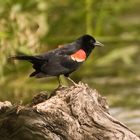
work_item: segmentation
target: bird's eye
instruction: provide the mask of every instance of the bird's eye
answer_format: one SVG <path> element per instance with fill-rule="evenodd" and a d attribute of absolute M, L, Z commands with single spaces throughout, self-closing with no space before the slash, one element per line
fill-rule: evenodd
<path fill-rule="evenodd" d="M 90 44 L 94 44 L 94 40 L 90 40 Z"/>

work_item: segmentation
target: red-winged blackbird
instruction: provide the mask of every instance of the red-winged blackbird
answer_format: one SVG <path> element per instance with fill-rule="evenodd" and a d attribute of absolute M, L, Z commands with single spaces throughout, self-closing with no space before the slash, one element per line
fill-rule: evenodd
<path fill-rule="evenodd" d="M 97 41 L 91 36 L 89 35 L 83 35 L 75 41 L 69 44 L 63 45 L 61 47 L 40 55 L 31 56 L 25 55 L 19 56 L 15 56 L 11 57 L 12 59 L 25 60 L 26 60 L 32 63 L 35 70 L 34 72 L 30 74 L 30 77 L 36 76 L 34 77 L 39 78 L 50 76 L 57 76 L 59 80 L 59 76 L 61 75 L 63 75 L 66 77 L 74 83 L 74 81 L 68 77 L 73 72 L 78 69 L 78 68 L 88 57 L 92 51 L 95 47 L 96 46 L 102 46 L 104 45 Z M 59 86 L 60 84 L 60 79 L 59 81 Z"/>

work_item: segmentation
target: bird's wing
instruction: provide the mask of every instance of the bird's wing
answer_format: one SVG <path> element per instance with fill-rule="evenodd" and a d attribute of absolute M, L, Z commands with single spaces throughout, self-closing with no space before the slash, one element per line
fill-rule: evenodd
<path fill-rule="evenodd" d="M 52 58 L 53 57 L 68 57 L 73 54 L 77 52 L 80 48 L 79 44 L 78 44 L 74 42 L 74 43 L 67 44 L 63 45 L 59 45 L 57 49 L 52 50 L 40 55 L 35 56 L 37 57 L 37 58 L 45 61 Z"/>
<path fill-rule="evenodd" d="M 72 43 L 63 45 L 58 45 L 60 46 L 62 46 L 58 48 L 53 51 L 57 54 L 55 55 L 70 55 L 74 53 L 79 50 L 81 46 L 77 43 L 75 42 Z"/>

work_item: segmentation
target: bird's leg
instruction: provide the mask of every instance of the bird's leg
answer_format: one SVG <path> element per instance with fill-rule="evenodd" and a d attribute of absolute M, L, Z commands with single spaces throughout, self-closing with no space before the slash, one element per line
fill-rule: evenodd
<path fill-rule="evenodd" d="M 79 86 L 77 83 L 72 80 L 69 76 L 69 74 L 64 74 L 64 75 L 69 81 L 73 83 L 73 85 L 78 86 Z"/>
<path fill-rule="evenodd" d="M 61 81 L 60 76 L 57 76 L 58 80 L 59 83 L 58 88 L 62 87 L 62 85 Z"/>
<path fill-rule="evenodd" d="M 58 77 L 57 75 L 57 77 L 59 84 L 57 88 L 56 87 L 55 91 L 61 88 L 65 88 L 67 86 L 63 86 L 62 82 L 59 75 Z"/>
<path fill-rule="evenodd" d="M 75 86 L 79 85 L 75 82 L 69 77 L 67 77 L 68 80 L 72 82 Z"/>
<path fill-rule="evenodd" d="M 62 86 L 63 88 L 62 83 L 60 77 L 61 76 L 57 76 L 58 82 L 59 83 L 56 89 L 54 89 L 54 90 L 51 94 L 49 98 L 51 98 L 51 97 L 56 95 L 56 91 L 60 89 Z"/>

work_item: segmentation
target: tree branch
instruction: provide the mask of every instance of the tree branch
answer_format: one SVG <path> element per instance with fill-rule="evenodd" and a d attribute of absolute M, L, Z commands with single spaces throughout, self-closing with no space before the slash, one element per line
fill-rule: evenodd
<path fill-rule="evenodd" d="M 1 108 L 0 119 L 0 138 L 3 140 L 63 140 L 140 140 L 132 131 L 123 124 L 114 118 L 110 115 L 108 110 L 108 106 L 104 97 L 103 97 L 95 90 L 90 89 L 86 84 L 80 83 L 76 88 L 75 86 L 69 87 L 64 87 L 56 90 L 51 98 L 47 99 L 47 94 L 41 94 L 34 98 L 31 104 L 27 106 L 12 106 L 10 105 L 5 107 L 0 103 Z"/>

